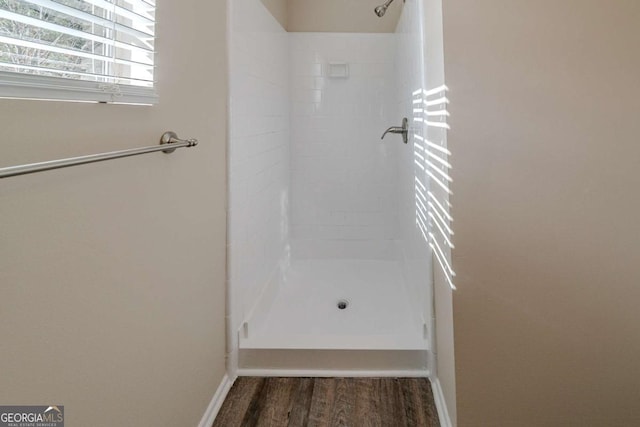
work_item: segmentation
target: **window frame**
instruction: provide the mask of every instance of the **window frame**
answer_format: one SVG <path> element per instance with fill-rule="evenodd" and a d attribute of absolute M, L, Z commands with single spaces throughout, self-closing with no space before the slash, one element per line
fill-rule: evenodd
<path fill-rule="evenodd" d="M 97 81 L 42 75 L 13 71 L 0 70 L 0 98 L 19 99 L 50 100 L 78 102 L 147 105 L 158 104 L 159 98 L 157 91 L 155 68 L 157 64 L 157 53 L 154 49 L 151 55 L 154 72 L 152 86 L 142 86 L 125 84 L 109 83 Z M 157 40 L 157 18 L 153 20 L 154 31 L 154 39 Z M 106 79 L 112 76 L 104 74 Z"/>

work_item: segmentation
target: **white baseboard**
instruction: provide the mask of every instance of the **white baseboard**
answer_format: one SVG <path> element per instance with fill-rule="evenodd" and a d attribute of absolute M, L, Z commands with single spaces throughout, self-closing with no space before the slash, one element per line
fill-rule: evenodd
<path fill-rule="evenodd" d="M 210 427 L 212 426 L 219 411 L 223 403 L 235 380 L 231 380 L 227 374 L 225 374 L 211 401 L 208 406 L 198 426 L 199 427 Z"/>
<path fill-rule="evenodd" d="M 439 418 L 440 423 L 441 427 L 453 427 L 449 414 L 445 398 L 444 397 L 440 382 L 437 378 L 434 379 L 432 378 L 431 382 L 434 399 Z"/>

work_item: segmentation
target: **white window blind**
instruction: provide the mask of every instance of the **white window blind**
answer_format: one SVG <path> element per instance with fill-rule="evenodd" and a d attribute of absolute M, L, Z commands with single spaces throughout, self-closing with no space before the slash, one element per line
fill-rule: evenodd
<path fill-rule="evenodd" d="M 7 97 L 152 104 L 157 101 L 154 82 L 155 0 L 0 0 L 0 96 Z"/>

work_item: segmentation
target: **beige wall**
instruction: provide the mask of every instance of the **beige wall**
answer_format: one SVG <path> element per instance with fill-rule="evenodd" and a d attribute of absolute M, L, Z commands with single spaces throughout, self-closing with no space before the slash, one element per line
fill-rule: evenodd
<path fill-rule="evenodd" d="M 640 309 L 640 225 L 640 161 L 640 86 L 637 79 L 640 66 L 640 2 L 633 0 L 534 0 L 449 0 L 444 3 L 445 57 L 452 112 L 449 142 L 454 161 L 453 206 L 455 232 L 454 266 L 458 274 L 454 303 L 458 420 L 460 426 L 535 426 L 640 425 Z"/>
<path fill-rule="evenodd" d="M 282 26 L 283 28 L 288 29 L 288 0 L 261 0 L 264 5 Z"/>
<path fill-rule="evenodd" d="M 394 32 L 402 9 L 402 0 L 395 0 L 383 18 L 377 17 L 374 12 L 374 8 L 383 3 L 383 0 L 288 0 L 288 31 L 295 32 L 362 32 L 367 33 Z M 277 0 L 264 0 L 266 2 Z"/>
<path fill-rule="evenodd" d="M 1 180 L 0 185 L 0 400 L 2 404 L 64 404 L 69 426 L 196 426 L 224 375 L 225 263 L 225 124 L 226 117 L 225 2 L 177 1 L 158 2 L 158 71 L 160 106 L 148 107 L 0 100 L 0 120 L 3 138 L 0 166 L 4 166 L 155 144 L 162 132 L 171 128 L 184 137 L 198 137 L 202 143 L 195 149 L 182 149 L 169 156 L 161 153 Z"/>

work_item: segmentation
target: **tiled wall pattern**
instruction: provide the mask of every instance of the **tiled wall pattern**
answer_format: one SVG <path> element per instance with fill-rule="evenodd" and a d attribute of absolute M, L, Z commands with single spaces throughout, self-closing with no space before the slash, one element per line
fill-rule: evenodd
<path fill-rule="evenodd" d="M 232 331 L 237 331 L 243 319 L 249 315 L 269 281 L 279 280 L 282 264 L 286 263 L 288 239 L 289 185 L 289 53 L 288 34 L 258 0 L 235 0 L 230 4 L 232 17 L 230 56 L 230 76 L 229 211 L 228 231 L 229 253 L 230 307 Z M 238 348 L 232 341 L 231 348 Z M 232 340 L 238 338 L 232 333 Z"/>
<path fill-rule="evenodd" d="M 291 98 L 291 233 L 294 258 L 391 258 L 395 256 L 394 246 L 397 235 L 397 160 L 395 156 L 401 143 L 401 137 L 391 134 L 382 142 L 379 137 L 388 126 L 401 124 L 401 118 L 396 113 L 394 50 L 395 39 L 393 34 L 290 33 Z M 344 63 L 348 68 L 348 78 L 330 77 L 330 64 L 340 69 Z"/>
<path fill-rule="evenodd" d="M 400 236 L 398 245 L 406 283 L 415 304 L 414 308 L 429 326 L 432 315 L 431 311 L 432 303 L 432 262 L 431 253 L 426 236 L 420 229 L 417 223 L 423 209 L 418 198 L 424 186 L 428 188 L 429 184 L 424 171 L 417 163 L 423 164 L 421 159 L 423 139 L 426 134 L 424 123 L 415 121 L 414 108 L 414 93 L 424 89 L 425 66 L 422 59 L 423 49 L 421 15 L 421 0 L 407 0 L 395 34 L 396 42 L 396 62 L 397 66 L 396 87 L 394 94 L 398 115 L 409 118 L 410 123 L 409 144 L 405 147 L 397 147 L 398 177 L 398 201 Z"/>

